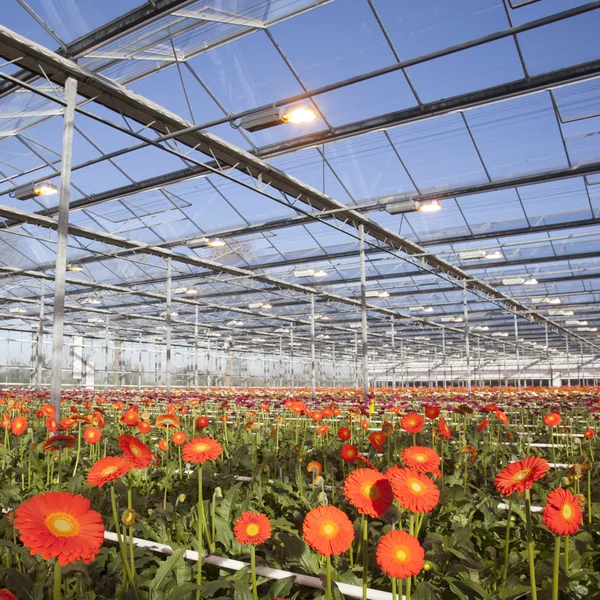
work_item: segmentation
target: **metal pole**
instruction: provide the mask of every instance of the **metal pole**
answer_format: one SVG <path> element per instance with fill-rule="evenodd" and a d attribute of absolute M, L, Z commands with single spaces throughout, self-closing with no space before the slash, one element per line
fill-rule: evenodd
<path fill-rule="evenodd" d="M 292 325 L 290 332 L 290 358 L 291 362 L 290 369 L 291 389 L 292 393 L 294 392 L 294 330 Z"/>
<path fill-rule="evenodd" d="M 570 367 L 569 354 L 569 341 L 568 336 L 565 336 L 566 346 L 566 350 L 567 370 L 567 384 L 569 388 L 571 385 Z"/>
<path fill-rule="evenodd" d="M 356 333 L 355 332 L 354 347 L 354 388 L 357 389 L 358 387 L 358 337 Z"/>
<path fill-rule="evenodd" d="M 310 329 L 311 337 L 311 377 L 312 397 L 314 401 L 316 394 L 316 370 L 315 347 L 315 298 L 313 294 L 311 297 L 311 331 Z"/>
<path fill-rule="evenodd" d="M 104 389 L 107 390 L 108 388 L 108 367 L 109 345 L 109 315 L 106 315 L 105 322 L 105 374 Z"/>
<path fill-rule="evenodd" d="M 552 383 L 552 372 L 550 360 L 549 342 L 548 335 L 548 327 L 546 323 L 545 328 L 545 338 L 546 352 L 546 356 L 548 367 L 548 387 L 551 387 Z"/>
<path fill-rule="evenodd" d="M 39 313 L 39 319 L 37 335 L 36 354 L 36 362 L 35 385 L 36 392 L 39 394 L 42 390 L 43 362 L 43 338 L 44 330 L 43 325 L 45 300 L 44 296 L 45 292 L 45 280 L 41 279 L 41 283 Z"/>
<path fill-rule="evenodd" d="M 443 328 L 442 331 L 442 350 L 443 372 L 443 385 L 444 389 L 447 389 L 446 365 L 446 353 L 445 332 L 445 328 Z"/>
<path fill-rule="evenodd" d="M 279 388 L 283 388 L 283 343 L 282 336 L 280 336 L 279 339 Z"/>
<path fill-rule="evenodd" d="M 211 387 L 211 377 L 210 356 L 210 338 L 207 333 L 207 342 L 206 359 L 207 367 L 206 365 L 207 371 L 207 386 L 210 391 Z"/>
<path fill-rule="evenodd" d="M 360 253 L 361 305 L 362 329 L 362 354 L 363 364 L 363 396 L 366 401 L 369 395 L 369 374 L 368 351 L 367 345 L 368 343 L 367 322 L 366 299 L 366 277 L 365 254 L 364 225 L 359 225 L 360 247 Z"/>
<path fill-rule="evenodd" d="M 166 293 L 166 392 L 169 396 L 171 392 L 171 325 L 172 287 L 171 283 L 172 271 L 172 261 L 170 257 L 167 260 L 167 270 Z"/>
<path fill-rule="evenodd" d="M 195 308 L 194 339 L 194 345 L 193 366 L 194 374 L 193 372 L 194 380 L 194 390 L 197 391 L 198 389 L 198 317 L 199 309 L 197 305 Z"/>
<path fill-rule="evenodd" d="M 471 369 L 470 360 L 469 337 L 468 310 L 467 297 L 467 293 L 466 280 L 463 284 L 463 307 L 465 327 L 465 353 L 467 373 L 467 390 L 469 397 L 471 394 Z"/>
<path fill-rule="evenodd" d="M 60 185 L 59 206 L 56 249 L 56 267 L 55 272 L 54 295 L 53 332 L 51 385 L 51 403 L 56 409 L 55 418 L 60 422 L 60 408 L 62 373 L 65 285 L 67 262 L 67 246 L 71 177 L 73 132 L 77 87 L 77 81 L 70 77 L 65 81 L 64 92 L 64 100 L 65 104 L 63 130 Z"/>
<path fill-rule="evenodd" d="M 138 389 L 141 389 L 142 385 L 142 335 L 140 332 L 139 339 L 139 345 L 138 366 Z"/>
<path fill-rule="evenodd" d="M 395 330 L 394 315 L 391 318 L 391 335 L 392 357 L 392 387 L 395 393 L 396 389 L 396 367 L 395 344 Z"/>
<path fill-rule="evenodd" d="M 516 368 L 517 384 L 518 390 L 521 390 L 520 366 L 519 340 L 518 325 L 517 316 L 515 312 L 514 317 L 514 325 L 516 345 Z"/>
<path fill-rule="evenodd" d="M 336 387 L 337 382 L 336 371 L 336 364 L 335 347 L 335 343 L 332 343 L 332 365 L 333 371 L 332 375 L 333 379 L 333 387 Z"/>
<path fill-rule="evenodd" d="M 582 342 L 580 342 L 580 363 L 581 367 L 579 381 L 579 385 L 583 385 L 584 373 L 584 366 L 583 353 L 583 349 Z"/>

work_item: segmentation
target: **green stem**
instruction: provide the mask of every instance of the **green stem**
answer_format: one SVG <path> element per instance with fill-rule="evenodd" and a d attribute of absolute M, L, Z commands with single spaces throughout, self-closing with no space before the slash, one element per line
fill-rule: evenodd
<path fill-rule="evenodd" d="M 78 424 L 78 437 L 77 452 L 76 461 L 73 474 L 74 478 L 77 472 L 81 449 L 81 421 L 79 421 Z"/>
<path fill-rule="evenodd" d="M 53 600 L 61 600 L 61 566 L 56 559 L 54 567 L 54 583 Z"/>
<path fill-rule="evenodd" d="M 526 510 L 526 518 L 527 540 L 527 544 L 529 567 L 531 590 L 531 600 L 537 600 L 537 592 L 535 576 L 534 549 L 533 545 L 532 530 L 531 505 L 530 490 L 525 490 Z"/>
<path fill-rule="evenodd" d="M 135 573 L 134 549 L 133 540 L 133 530 L 131 526 L 128 528 L 129 540 L 129 548 L 131 571 L 133 573 Z M 132 492 L 131 471 L 129 471 L 127 475 L 128 490 L 127 494 L 128 502 L 128 509 L 132 510 Z"/>
<path fill-rule="evenodd" d="M 592 515 L 591 492 L 591 469 L 589 469 L 587 473 L 587 503 L 588 523 L 591 527 L 592 524 Z"/>
<path fill-rule="evenodd" d="M 363 514 L 362 527 L 362 542 L 363 572 L 362 585 L 363 589 L 362 594 L 362 600 L 367 600 L 368 569 L 368 520 Z"/>
<path fill-rule="evenodd" d="M 111 487 L 111 501 L 113 516 L 118 543 L 119 545 L 125 573 L 136 600 L 139 600 L 139 596 L 129 564 L 127 559 L 127 555 L 123 540 L 122 538 L 115 496 L 114 483 Z"/>
<path fill-rule="evenodd" d="M 570 537 L 566 535 L 565 539 L 564 558 L 564 567 L 565 575 L 567 575 L 568 577 L 569 565 L 569 545 Z"/>
<path fill-rule="evenodd" d="M 203 542 L 202 538 L 203 534 L 203 528 L 204 516 L 202 491 L 203 473 L 203 469 L 202 464 L 199 464 L 198 469 L 198 515 L 197 528 L 198 550 L 197 575 L 197 584 L 200 589 L 202 578 L 202 564 Z M 200 600 L 201 596 L 201 592 L 199 588 L 196 592 L 196 600 Z"/>
<path fill-rule="evenodd" d="M 560 551 L 561 538 L 557 535 L 555 538 L 554 561 L 553 569 L 552 600 L 558 600 L 559 585 L 559 573 Z"/>
<path fill-rule="evenodd" d="M 509 559 L 510 533 L 511 526 L 512 506 L 512 494 L 509 499 L 509 503 L 507 519 L 506 528 L 505 538 L 504 559 L 504 563 L 502 581 L 506 581 L 508 573 Z"/>
<path fill-rule="evenodd" d="M 251 572 L 252 584 L 253 600 L 258 600 L 257 586 L 256 575 L 256 566 L 255 549 L 255 545 L 251 545 Z"/>

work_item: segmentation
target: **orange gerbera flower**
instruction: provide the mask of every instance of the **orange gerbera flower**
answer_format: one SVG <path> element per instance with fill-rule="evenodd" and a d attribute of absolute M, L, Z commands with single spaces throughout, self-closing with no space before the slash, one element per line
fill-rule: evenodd
<path fill-rule="evenodd" d="M 339 438 L 343 441 L 345 441 L 349 440 L 351 436 L 351 432 L 349 428 L 345 427 L 340 427 L 338 430 L 337 434 Z"/>
<path fill-rule="evenodd" d="M 126 410 L 121 417 L 121 423 L 131 427 L 136 426 L 139 420 L 138 411 L 137 407 L 133 407 Z"/>
<path fill-rule="evenodd" d="M 179 446 L 185 443 L 187 438 L 186 434 L 182 431 L 178 431 L 173 434 L 172 439 L 173 443 L 178 446 Z"/>
<path fill-rule="evenodd" d="M 48 417 L 45 419 L 45 423 L 47 430 L 51 433 L 52 433 L 56 431 L 58 427 L 58 423 L 56 419 L 53 417 Z"/>
<path fill-rule="evenodd" d="M 583 517 L 577 497 L 567 490 L 558 488 L 551 491 L 548 495 L 542 516 L 543 523 L 555 534 L 561 536 L 568 536 L 574 534 L 581 526 L 583 521 Z"/>
<path fill-rule="evenodd" d="M 189 462 L 202 464 L 209 460 L 214 460 L 220 456 L 222 452 L 222 446 L 216 441 L 207 437 L 201 438 L 192 438 L 183 448 L 183 452 L 182 453 L 183 459 Z"/>
<path fill-rule="evenodd" d="M 56 409 L 53 405 L 49 404 L 44 404 L 41 408 L 42 411 L 45 416 L 50 417 L 54 417 L 56 413 Z"/>
<path fill-rule="evenodd" d="M 174 429 L 180 429 L 180 421 L 178 416 L 174 414 L 164 414 L 158 416 L 155 423 L 157 427 L 162 428 L 166 428 L 168 427 Z"/>
<path fill-rule="evenodd" d="M 498 420 L 506 426 L 509 422 L 508 416 L 503 411 L 499 410 L 498 409 L 495 413 Z"/>
<path fill-rule="evenodd" d="M 114 456 L 108 456 L 97 461 L 91 468 L 86 479 L 89 484 L 95 487 L 102 487 L 107 483 L 113 481 L 129 472 L 133 467 L 132 463 L 124 457 Z"/>
<path fill-rule="evenodd" d="M 466 454 L 466 453 L 470 453 L 469 460 L 472 464 L 475 460 L 477 456 L 477 450 L 472 446 L 468 445 L 464 447 L 463 447 L 461 451 Z"/>
<path fill-rule="evenodd" d="M 375 517 L 379 517 L 386 513 L 391 506 L 393 501 L 393 496 L 392 489 L 388 480 L 384 475 L 374 469 L 361 468 L 356 470 L 349 474 L 344 483 L 344 494 L 348 501 L 356 507 L 360 513 Z"/>
<path fill-rule="evenodd" d="M 584 431 L 584 435 L 583 433 L 585 439 L 591 439 L 594 437 L 594 433 L 595 433 L 593 429 L 588 429 Z"/>
<path fill-rule="evenodd" d="M 96 427 L 89 427 L 84 430 L 83 437 L 84 441 L 88 444 L 95 444 L 99 442 L 101 438 L 102 434 L 100 429 Z"/>
<path fill-rule="evenodd" d="M 481 432 L 489 425 L 491 421 L 488 419 L 486 419 L 480 423 L 478 427 L 478 431 Z"/>
<path fill-rule="evenodd" d="M 322 472 L 323 471 L 323 467 L 321 463 L 317 461 L 312 461 L 308 463 L 307 467 L 307 471 L 312 473 L 315 478 L 319 476 Z"/>
<path fill-rule="evenodd" d="M 339 555 L 349 549 L 354 539 L 354 528 L 350 520 L 344 512 L 334 506 L 320 506 L 313 509 L 307 514 L 303 524 L 303 538 L 309 546 L 323 556 Z"/>
<path fill-rule="evenodd" d="M 561 415 L 557 412 L 552 412 L 544 416 L 544 424 L 550 427 L 554 427 L 558 426 L 561 422 Z"/>
<path fill-rule="evenodd" d="M 22 435 L 26 430 L 28 423 L 24 417 L 20 416 L 15 418 L 12 422 L 11 429 L 12 433 L 16 436 Z"/>
<path fill-rule="evenodd" d="M 269 519 L 264 514 L 248 511 L 242 514 L 239 519 L 235 522 L 233 531 L 236 539 L 240 545 L 257 545 L 262 543 L 271 537 L 271 527 Z"/>
<path fill-rule="evenodd" d="M 395 466 L 389 469 L 386 474 L 389 481 L 395 497 L 403 507 L 413 512 L 424 513 L 430 512 L 438 505 L 440 494 L 439 490 L 435 484 L 430 478 L 414 469 L 409 469 Z"/>
<path fill-rule="evenodd" d="M 341 447 L 341 455 L 342 459 L 346 462 L 353 462 L 357 459 L 358 453 L 357 449 L 354 445 L 348 444 Z"/>
<path fill-rule="evenodd" d="M 419 446 L 412 446 L 403 450 L 401 457 L 402 460 L 408 467 L 413 468 L 422 473 L 438 473 L 441 460 L 440 457 L 436 451 L 430 448 Z"/>
<path fill-rule="evenodd" d="M 99 552 L 104 539 L 104 528 L 101 515 L 90 508 L 90 501 L 80 495 L 74 495 L 68 492 L 50 492 L 32 497 L 19 506 L 16 510 L 15 528 L 19 531 L 21 540 L 33 555 L 40 555 L 45 561 L 56 557 L 61 567 L 81 559 L 85 563 L 91 563 Z"/>
<path fill-rule="evenodd" d="M 497 490 L 502 494 L 507 496 L 515 492 L 522 492 L 531 488 L 533 483 L 545 476 L 549 468 L 548 462 L 544 459 L 534 456 L 530 456 L 521 461 L 512 462 L 497 475 L 494 483 Z"/>
<path fill-rule="evenodd" d="M 423 428 L 425 421 L 424 417 L 416 413 L 408 413 L 402 417 L 400 423 L 403 430 L 410 434 L 415 434 L 420 432 Z"/>
<path fill-rule="evenodd" d="M 128 434 L 126 434 L 119 436 L 118 443 L 123 453 L 125 459 L 126 459 L 131 463 L 134 468 L 141 469 L 148 467 L 152 460 L 152 455 L 149 447 L 136 437 Z"/>
<path fill-rule="evenodd" d="M 443 438 L 444 439 L 450 439 L 451 435 L 451 431 L 445 420 L 446 419 L 440 418 L 438 423 L 438 427 L 436 431 L 439 437 Z"/>
<path fill-rule="evenodd" d="M 0 600 L 17 600 L 17 598 L 11 591 L 6 588 L 2 588 L 1 590 L 0 588 Z"/>
<path fill-rule="evenodd" d="M 376 560 L 382 571 L 392 578 L 407 578 L 419 574 L 423 568 L 425 554 L 417 539 L 406 532 L 397 530 L 392 530 L 383 536 L 378 545 L 376 553 Z"/>
<path fill-rule="evenodd" d="M 56 435 L 47 439 L 43 444 L 43 448 L 46 452 L 55 451 L 59 451 L 70 448 L 74 447 L 76 440 L 75 436 L 69 435 Z"/>
<path fill-rule="evenodd" d="M 371 433 L 368 437 L 368 439 L 372 446 L 379 452 L 383 452 L 383 445 L 386 440 L 386 435 L 380 431 L 376 431 Z"/>
<path fill-rule="evenodd" d="M 321 425 L 316 431 L 317 434 L 320 435 L 326 435 L 329 430 L 329 426 L 327 425 Z"/>

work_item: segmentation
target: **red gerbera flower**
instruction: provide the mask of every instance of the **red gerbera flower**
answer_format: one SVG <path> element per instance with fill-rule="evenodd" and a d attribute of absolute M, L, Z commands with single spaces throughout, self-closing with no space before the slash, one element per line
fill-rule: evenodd
<path fill-rule="evenodd" d="M 134 468 L 141 469 L 148 467 L 152 460 L 152 455 L 149 447 L 136 437 L 128 434 L 126 434 L 119 436 L 118 443 L 123 453 L 125 459 L 126 459 L 131 463 Z"/>
<path fill-rule="evenodd" d="M 392 530 L 383 536 L 378 545 L 376 555 L 376 560 L 382 571 L 392 578 L 407 578 L 419 574 L 423 568 L 424 564 L 424 551 L 417 539 L 404 531 Z"/>
<path fill-rule="evenodd" d="M 131 462 L 124 457 L 114 456 L 108 456 L 97 461 L 91 468 L 86 479 L 89 484 L 95 487 L 102 487 L 107 483 L 113 481 L 129 472 L 133 466 Z"/>
<path fill-rule="evenodd" d="M 383 452 L 383 445 L 386 440 L 386 435 L 380 431 L 376 431 L 371 433 L 368 437 L 369 441 L 378 452 Z"/>
<path fill-rule="evenodd" d="M 434 419 L 438 418 L 439 414 L 440 414 L 440 410 L 438 407 L 432 406 L 427 406 L 425 410 L 425 414 L 428 418 L 433 420 Z"/>
<path fill-rule="evenodd" d="M 486 419 L 480 423 L 478 427 L 478 431 L 481 432 L 492 422 L 488 419 Z"/>
<path fill-rule="evenodd" d="M 208 418 L 205 416 L 201 416 L 196 419 L 195 426 L 197 430 L 203 429 L 209 426 L 210 423 Z"/>
<path fill-rule="evenodd" d="M 140 433 L 145 434 L 149 433 L 151 430 L 151 424 L 148 422 L 143 421 L 139 421 L 137 425 L 137 428 Z"/>
<path fill-rule="evenodd" d="M 548 462 L 544 459 L 534 456 L 530 456 L 521 461 L 512 462 L 497 475 L 494 483 L 497 490 L 502 494 L 507 496 L 515 492 L 522 492 L 531 488 L 534 482 L 544 477 L 549 469 Z"/>
<path fill-rule="evenodd" d="M 233 532 L 236 539 L 240 545 L 257 545 L 262 543 L 268 539 L 271 535 L 271 527 L 269 519 L 264 514 L 248 511 L 243 513 L 235 523 Z"/>
<path fill-rule="evenodd" d="M 201 438 L 192 438 L 183 448 L 183 452 L 182 453 L 183 459 L 189 462 L 202 464 L 209 460 L 215 460 L 222 452 L 222 446 L 216 441 L 207 437 Z"/>
<path fill-rule="evenodd" d="M 339 555 L 349 549 L 354 539 L 354 528 L 350 520 L 344 512 L 334 506 L 321 506 L 311 510 L 306 516 L 303 525 L 303 538 L 309 546 L 323 556 Z"/>
<path fill-rule="evenodd" d="M 0 588 L 0 600 L 17 600 L 17 598 L 11 591 L 6 588 L 2 588 L 1 590 Z"/>
<path fill-rule="evenodd" d="M 358 453 L 357 449 L 354 445 L 348 444 L 342 447 L 340 452 L 342 459 L 346 462 L 353 462 L 357 459 Z"/>
<path fill-rule="evenodd" d="M 437 433 L 441 438 L 446 439 L 450 439 L 451 435 L 451 431 L 445 420 L 446 419 L 440 418 L 438 424 Z"/>
<path fill-rule="evenodd" d="M 560 488 L 551 491 L 548 495 L 542 516 L 543 523 L 555 534 L 561 536 L 568 536 L 573 534 L 578 531 L 581 526 L 583 521 L 583 516 L 577 498 L 568 490 Z"/>
<path fill-rule="evenodd" d="M 12 433 L 16 436 L 20 436 L 26 431 L 28 423 L 24 417 L 20 416 L 15 418 L 12 422 L 11 429 Z"/>
<path fill-rule="evenodd" d="M 410 434 L 415 434 L 420 432 L 423 428 L 425 420 L 422 416 L 416 413 L 408 413 L 401 418 L 401 426 L 403 430 Z"/>
<path fill-rule="evenodd" d="M 43 449 L 47 452 L 56 451 L 60 451 L 64 449 L 68 449 L 74 447 L 76 440 L 75 436 L 69 435 L 54 435 L 46 440 L 43 444 Z"/>
<path fill-rule="evenodd" d="M 499 410 L 497 410 L 495 414 L 499 421 L 505 425 L 507 425 L 509 422 L 508 416 L 503 411 Z"/>
<path fill-rule="evenodd" d="M 348 501 L 356 507 L 360 513 L 375 517 L 379 517 L 386 513 L 391 506 L 393 501 L 393 495 L 389 480 L 377 470 L 361 468 L 356 470 L 349 474 L 344 483 L 344 494 Z"/>
<path fill-rule="evenodd" d="M 84 430 L 83 438 L 86 443 L 91 445 L 99 442 L 102 436 L 102 433 L 100 429 L 96 427 L 89 427 Z"/>
<path fill-rule="evenodd" d="M 186 434 L 182 431 L 178 431 L 173 434 L 172 439 L 173 443 L 178 446 L 184 444 L 187 438 Z"/>
<path fill-rule="evenodd" d="M 351 432 L 349 428 L 345 427 L 340 427 L 338 430 L 337 434 L 339 438 L 343 441 L 345 441 L 349 440 L 351 436 Z"/>
<path fill-rule="evenodd" d="M 591 439 L 594 437 L 594 433 L 595 433 L 593 429 L 588 429 L 584 431 L 584 435 L 583 433 L 585 439 Z"/>
<path fill-rule="evenodd" d="M 104 539 L 104 528 L 101 515 L 90 508 L 90 502 L 82 496 L 64 492 L 50 492 L 35 496 L 26 501 L 15 510 L 15 527 L 20 533 L 20 539 L 33 555 L 40 555 L 45 561 L 56 557 L 61 567 L 81 559 L 85 563 L 91 563 L 99 552 Z"/>

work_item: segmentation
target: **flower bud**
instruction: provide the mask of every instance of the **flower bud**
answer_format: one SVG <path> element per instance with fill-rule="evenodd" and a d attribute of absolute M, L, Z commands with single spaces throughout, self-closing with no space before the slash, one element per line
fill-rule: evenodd
<path fill-rule="evenodd" d="M 124 526 L 129 527 L 130 527 L 134 524 L 136 519 L 136 515 L 135 510 L 131 509 L 126 509 L 123 513 L 121 519 L 122 522 Z"/>

